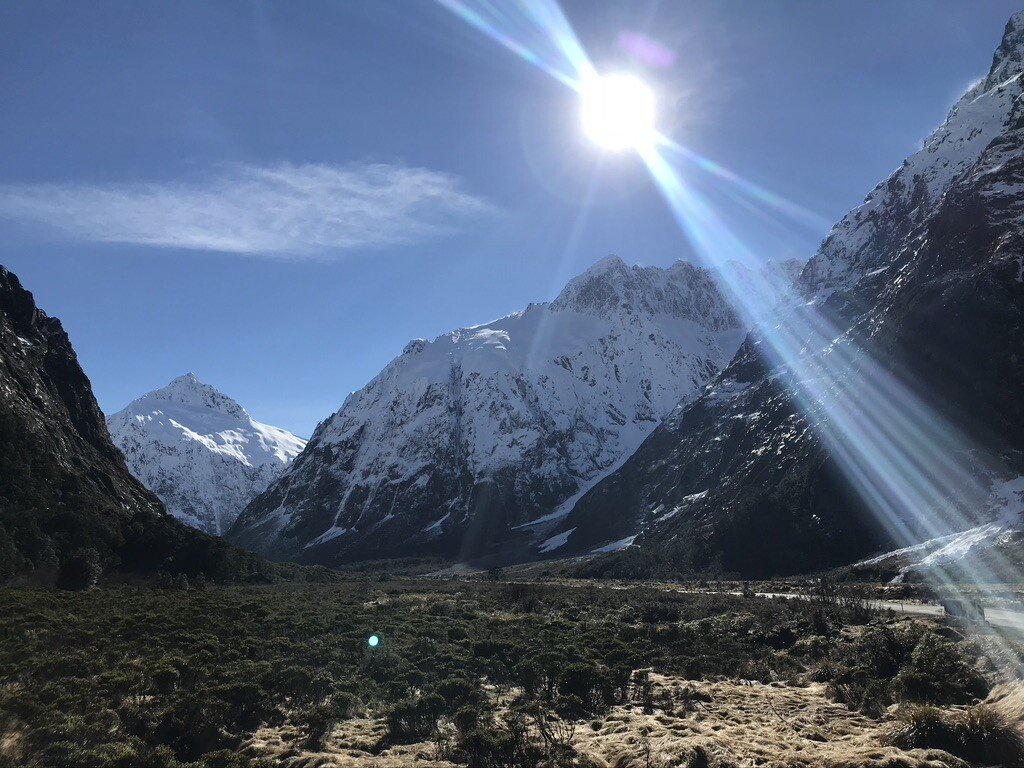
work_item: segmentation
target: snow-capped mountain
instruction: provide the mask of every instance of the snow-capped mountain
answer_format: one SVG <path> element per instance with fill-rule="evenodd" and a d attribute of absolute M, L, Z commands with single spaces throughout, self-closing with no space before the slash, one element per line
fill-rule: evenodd
<path fill-rule="evenodd" d="M 706 270 L 681 261 L 666 269 L 628 265 L 610 256 L 571 281 L 553 302 L 531 305 L 524 311 L 483 325 L 458 330 L 431 341 L 415 340 L 365 388 L 349 396 L 340 410 L 319 426 L 305 451 L 268 490 L 251 503 L 228 535 L 232 540 L 272 556 L 331 564 L 347 559 L 428 553 L 469 558 L 531 542 L 570 508 L 573 499 L 630 454 L 678 401 L 694 398 L 732 356 L 746 331 Z"/>
<path fill-rule="evenodd" d="M 808 262 L 801 276 L 802 287 L 811 295 L 827 293 L 838 288 L 851 288 L 868 272 L 885 266 L 891 258 L 893 250 L 921 224 L 950 185 L 973 167 L 993 140 L 1004 132 L 1015 115 L 1015 106 L 1024 88 L 1019 50 L 1023 16 L 1012 17 L 988 75 L 974 83 L 952 108 L 944 122 L 924 141 L 922 149 L 905 160 L 902 165 L 868 195 L 864 203 L 851 211 L 836 224 L 818 252 Z"/>
<path fill-rule="evenodd" d="M 144 395 L 106 420 L 112 440 L 124 455 L 130 471 L 163 501 L 169 512 L 183 522 L 212 534 L 220 535 L 228 529 L 248 502 L 269 485 L 306 445 L 304 440 L 284 430 L 255 421 L 238 403 L 189 373 L 174 379 L 167 386 Z"/>
<path fill-rule="evenodd" d="M 807 302 L 787 308 L 777 323 L 799 338 L 782 339 L 795 353 L 785 367 L 768 352 L 770 340 L 756 332 L 742 345 L 735 358 L 698 399 L 680 405 L 627 461 L 581 498 L 570 515 L 551 531 L 550 555 L 619 550 L 592 567 L 605 573 L 636 574 L 720 568 L 753 576 L 799 573 L 848 564 L 869 554 L 907 546 L 907 536 L 945 545 L 1007 530 L 1002 507 L 988 502 L 1024 474 L 1024 254 L 1024 13 L 1011 18 L 989 72 L 958 101 L 944 124 L 861 206 L 842 219 L 803 270 L 798 284 Z M 920 421 L 928 438 L 916 444 L 920 457 L 936 447 L 934 462 L 959 474 L 949 487 L 928 480 L 920 505 L 900 520 L 879 516 L 854 489 L 846 461 L 864 446 L 855 443 L 878 418 L 869 409 L 903 390 L 914 390 L 943 426 Z M 867 457 L 898 477 L 917 477 L 893 455 Z M 821 403 L 862 402 L 854 421 L 835 425 L 836 408 Z M 863 371 L 878 371 L 881 396 L 872 395 Z M 808 372 L 849 372 L 849 377 L 830 375 L 808 385 Z M 937 523 L 959 524 L 973 532 L 927 530 Z M 963 504 L 963 488 L 970 488 L 971 503 Z"/>

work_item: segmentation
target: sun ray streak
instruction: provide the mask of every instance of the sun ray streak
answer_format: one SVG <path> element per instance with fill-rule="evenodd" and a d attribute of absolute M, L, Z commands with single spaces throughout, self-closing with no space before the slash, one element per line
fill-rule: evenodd
<path fill-rule="evenodd" d="M 784 311 L 758 303 L 757 297 L 743 293 L 741 285 L 722 266 L 718 252 L 749 252 L 747 246 L 724 224 L 701 194 L 695 191 L 657 149 L 640 152 L 666 202 L 702 259 L 719 274 L 725 291 L 754 326 L 763 353 L 784 379 L 787 389 L 829 453 L 873 515 L 897 543 L 909 545 L 973 527 L 990 494 L 990 478 L 1000 474 L 999 463 L 961 433 L 869 354 L 867 347 L 849 331 L 839 330 L 813 301 Z M 984 565 L 964 563 L 970 580 L 982 584 L 994 581 L 993 571 Z M 941 568 L 930 576 L 955 594 L 961 587 Z"/>
<path fill-rule="evenodd" d="M 556 284 L 563 287 L 571 275 L 571 264 L 586 223 L 589 218 L 598 187 L 601 169 L 600 160 L 594 167 L 580 206 L 566 239 L 558 265 Z M 533 367 L 538 361 L 538 356 L 545 347 L 545 343 L 555 331 L 550 326 L 550 315 L 546 315 L 539 326 L 527 352 L 528 366 Z"/>
<path fill-rule="evenodd" d="M 771 379 L 778 380 L 861 500 L 894 541 L 907 545 L 971 527 L 976 513 L 989 500 L 992 479 L 1005 475 L 999 462 L 963 435 L 902 378 L 871 356 L 866 334 L 836 326 L 827 310 L 813 301 L 782 308 L 751 295 L 725 263 L 732 257 L 757 263 L 759 256 L 722 219 L 714 207 L 670 158 L 720 183 L 729 198 L 748 201 L 814 230 L 826 229 L 830 224 L 817 214 L 762 187 L 660 134 L 654 144 L 636 147 L 669 210 L 701 260 L 716 273 L 725 294 L 754 330 L 750 337 L 772 369 Z M 517 55 L 575 90 L 596 72 L 556 0 L 519 0 L 500 9 L 489 0 L 437 0 L 440 4 Z M 964 564 L 967 578 L 982 585 L 993 581 L 993 571 L 984 565 Z M 956 595 L 960 587 L 951 573 L 940 567 L 927 576 Z M 1011 649 L 1005 654 L 1019 671 L 1020 661 Z"/>
<path fill-rule="evenodd" d="M 515 2 L 498 4 L 484 0 L 472 3 L 461 0 L 435 0 L 463 20 L 527 62 L 543 71 L 568 87 L 578 91 L 583 81 L 593 76 L 594 71 L 575 33 L 558 4 L 552 0 L 515 0 Z"/>
<path fill-rule="evenodd" d="M 744 178 L 727 168 L 659 133 L 658 138 L 659 146 L 670 151 L 702 171 L 726 182 L 726 190 L 730 193 L 738 193 L 761 203 L 816 232 L 826 230 L 831 226 L 832 222 L 820 215 Z"/>

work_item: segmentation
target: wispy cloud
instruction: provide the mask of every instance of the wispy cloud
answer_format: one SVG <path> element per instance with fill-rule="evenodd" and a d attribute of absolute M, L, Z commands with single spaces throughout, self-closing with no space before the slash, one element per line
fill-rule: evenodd
<path fill-rule="evenodd" d="M 85 240 L 272 256 L 325 256 L 355 249 L 370 249 L 415 242 L 454 231 L 462 222 L 494 211 L 490 203 L 463 190 L 455 176 L 426 169 L 383 164 L 358 164 L 342 166 L 282 164 L 264 167 L 248 165 L 235 166 L 199 180 L 184 182 L 113 184 L 34 184 L 0 185 L 0 217 L 52 226 Z"/>

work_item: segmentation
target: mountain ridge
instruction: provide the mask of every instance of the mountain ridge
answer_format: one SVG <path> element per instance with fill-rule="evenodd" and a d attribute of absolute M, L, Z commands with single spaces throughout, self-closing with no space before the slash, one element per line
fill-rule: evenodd
<path fill-rule="evenodd" d="M 285 571 L 255 556 L 181 525 L 167 514 L 158 498 L 129 473 L 123 457 L 112 443 L 102 414 L 63 325 L 37 307 L 33 296 L 12 272 L 0 267 L 0 421 L 0 582 L 20 579 L 51 586 L 68 563 L 91 562 L 101 571 L 148 578 L 159 572 L 203 577 L 221 582 L 268 580 Z"/>

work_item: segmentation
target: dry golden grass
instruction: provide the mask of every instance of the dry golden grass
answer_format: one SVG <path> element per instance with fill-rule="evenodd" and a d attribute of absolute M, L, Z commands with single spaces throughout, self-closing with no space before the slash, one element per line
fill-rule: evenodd
<path fill-rule="evenodd" d="M 587 721 L 578 724 L 572 744 L 582 759 L 607 768 L 685 768 L 695 751 L 703 750 L 710 766 L 777 768 L 969 768 L 967 763 L 941 750 L 903 750 L 885 744 L 892 723 L 868 718 L 826 698 L 824 685 L 814 684 L 806 687 L 739 681 L 695 682 L 651 673 L 655 706 L 648 714 L 638 705 L 618 706 L 609 711 L 596 729 Z M 378 751 L 386 731 L 381 718 L 368 717 L 349 720 L 336 727 L 320 753 L 296 748 L 303 735 L 293 727 L 260 730 L 244 749 L 250 756 L 269 758 L 291 768 L 394 768 L 448 768 L 454 764 L 437 758 L 435 744 L 428 742 L 394 746 Z M 1005 693 L 993 706 L 1024 713 L 1024 693 L 1019 688 Z"/>
<path fill-rule="evenodd" d="M 1017 681 L 1001 684 L 992 690 L 985 703 L 993 708 L 1008 722 L 1016 724 L 1021 731 L 1021 735 L 1024 736 L 1024 681 Z"/>
<path fill-rule="evenodd" d="M 883 766 L 917 768 L 966 765 L 950 755 L 915 750 L 907 753 L 881 744 L 885 726 L 826 699 L 824 685 L 802 687 L 741 681 L 689 682 L 652 674 L 657 704 L 652 714 L 645 714 L 636 707 L 617 707 L 597 732 L 587 729 L 578 732 L 575 747 L 599 765 L 675 766 L 698 746 L 705 751 L 712 765 L 791 767 L 804 766 L 844 768 Z"/>
<path fill-rule="evenodd" d="M 293 726 L 259 729 L 242 751 L 253 757 L 271 758 L 274 762 L 294 768 L 403 768 L 410 765 L 419 768 L 454 768 L 452 763 L 436 759 L 436 749 L 433 743 L 426 742 L 393 746 L 382 750 L 377 749 L 387 731 L 381 718 L 354 718 L 338 725 L 326 740 L 322 751 L 311 751 L 301 746 L 303 734 Z"/>

